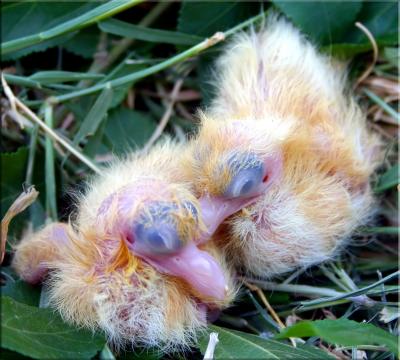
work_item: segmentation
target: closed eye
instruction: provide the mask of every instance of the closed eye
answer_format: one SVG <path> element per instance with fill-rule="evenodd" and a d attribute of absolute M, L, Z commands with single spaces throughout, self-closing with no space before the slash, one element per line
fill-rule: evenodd
<path fill-rule="evenodd" d="M 150 224 L 145 224 L 139 223 L 134 225 L 133 232 L 133 236 L 135 240 L 135 247 L 142 253 L 150 255 L 154 255 L 171 254 L 177 252 L 183 245 L 183 244 L 174 225 L 166 222 L 160 222 L 162 223 Z"/>
<path fill-rule="evenodd" d="M 175 253 L 181 249 L 186 243 L 181 237 L 181 235 L 177 228 L 176 217 L 176 213 L 179 209 L 176 203 L 162 202 L 155 202 L 148 206 L 146 213 L 142 214 L 132 226 L 127 237 L 128 241 L 132 243 L 134 251 L 139 254 L 152 256 L 157 255 L 166 255 Z M 197 220 L 197 211 L 195 206 L 189 201 L 184 201 L 181 208 L 185 210 L 183 214 L 190 214 L 190 216 Z"/>
<path fill-rule="evenodd" d="M 236 156 L 229 161 L 230 172 L 232 173 L 231 179 L 223 194 L 224 198 L 229 198 L 248 197 L 256 194 L 264 180 L 269 178 L 266 174 L 264 163 L 253 153 L 246 153 L 240 156 Z"/>

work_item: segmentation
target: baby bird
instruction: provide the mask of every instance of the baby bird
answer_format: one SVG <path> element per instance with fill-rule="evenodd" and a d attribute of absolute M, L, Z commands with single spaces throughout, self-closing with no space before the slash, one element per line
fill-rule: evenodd
<path fill-rule="evenodd" d="M 345 70 L 326 56 L 322 55 L 288 22 L 273 15 L 267 20 L 263 31 L 239 34 L 230 44 L 217 62 L 214 81 L 216 96 L 208 109 L 200 114 L 201 124 L 199 133 L 193 141 L 187 156 L 186 177 L 194 180 L 197 196 L 218 198 L 223 201 L 258 195 L 251 204 L 228 219 L 214 238 L 218 246 L 226 250 L 228 259 L 247 274 L 264 278 L 321 262 L 334 256 L 345 245 L 355 228 L 371 217 L 373 199 L 368 179 L 381 160 L 380 140 L 367 129 L 365 116 L 346 89 Z"/>
<path fill-rule="evenodd" d="M 79 200 L 77 214 L 70 223 L 55 223 L 48 225 L 38 232 L 26 236 L 17 247 L 12 265 L 23 279 L 33 284 L 45 279 L 49 287 L 50 301 L 67 321 L 94 329 L 99 327 L 105 331 L 114 347 L 129 344 L 160 348 L 166 351 L 181 350 L 194 344 L 197 332 L 205 327 L 207 322 L 207 312 L 224 308 L 232 301 L 236 290 L 232 271 L 227 264 L 221 251 L 212 242 L 207 242 L 209 219 L 202 218 L 201 202 L 192 194 L 189 184 L 182 181 L 181 155 L 183 151 L 182 146 L 168 141 L 155 147 L 147 156 L 133 154 L 125 160 L 117 162 L 92 181 L 86 194 L 77 196 Z M 232 212 L 237 211 L 238 201 L 232 201 Z M 212 204 L 212 198 L 208 198 L 206 204 Z M 212 218 L 212 227 L 218 226 Z"/>

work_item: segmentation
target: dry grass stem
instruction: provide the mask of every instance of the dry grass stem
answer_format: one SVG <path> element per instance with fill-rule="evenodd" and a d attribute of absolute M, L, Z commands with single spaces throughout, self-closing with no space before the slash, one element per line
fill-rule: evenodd
<path fill-rule="evenodd" d="M 270 313 L 273 319 L 274 319 L 281 329 L 283 329 L 286 327 L 270 304 L 262 290 L 257 286 L 246 281 L 244 281 L 244 283 L 251 291 L 255 291 L 258 295 L 267 309 Z M 293 346 L 296 347 L 296 343 L 294 339 L 295 338 L 290 338 L 290 340 Z"/>
<path fill-rule="evenodd" d="M 379 94 L 379 92 L 383 92 L 386 94 L 396 96 L 397 100 L 398 99 L 400 98 L 400 85 L 398 82 L 382 77 L 375 76 L 371 76 L 369 77 L 363 81 L 364 84 L 370 86 L 368 87 L 374 88 L 374 91 Z"/>
<path fill-rule="evenodd" d="M 54 130 L 49 127 L 34 113 L 14 95 L 12 91 L 8 85 L 2 73 L 1 78 L 2 83 L 5 93 L 8 98 L 10 102 L 11 108 L 16 111 L 17 106 L 34 122 L 38 124 L 46 133 L 49 136 L 62 145 L 70 152 L 95 172 L 100 174 L 101 170 L 91 161 L 73 147 L 65 140 L 57 134 Z"/>
<path fill-rule="evenodd" d="M 173 89 L 171 92 L 170 99 L 166 109 L 157 127 L 143 148 L 142 153 L 147 153 L 151 147 L 162 134 L 169 120 L 172 115 L 176 99 L 183 84 L 184 76 L 175 82 Z"/>
<path fill-rule="evenodd" d="M 354 88 L 357 88 L 370 74 L 372 72 L 375 65 L 377 61 L 379 52 L 377 44 L 372 34 L 362 23 L 356 21 L 355 26 L 358 28 L 366 35 L 371 43 L 373 50 L 373 57 L 372 61 L 355 83 Z"/>
<path fill-rule="evenodd" d="M 1 236 L 0 259 L 0 264 L 2 263 L 4 258 L 8 232 L 8 228 L 11 221 L 14 217 L 23 211 L 35 201 L 39 193 L 34 187 L 35 186 L 31 186 L 23 191 L 13 203 L 8 210 L 1 221 Z"/>

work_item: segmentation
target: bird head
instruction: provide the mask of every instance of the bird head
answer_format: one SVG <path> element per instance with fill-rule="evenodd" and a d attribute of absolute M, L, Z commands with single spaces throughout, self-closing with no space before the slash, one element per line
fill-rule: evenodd
<path fill-rule="evenodd" d="M 227 281 L 218 261 L 206 251 L 199 248 L 199 240 L 204 232 L 205 225 L 201 216 L 201 206 L 198 200 L 187 188 L 181 185 L 172 184 L 159 179 L 143 178 L 121 188 L 114 192 L 103 201 L 98 209 L 96 225 L 99 233 L 116 238 L 122 238 L 133 255 L 140 258 L 160 272 L 177 277 L 185 281 L 198 297 L 204 300 L 223 301 L 227 294 Z"/>
<path fill-rule="evenodd" d="M 189 151 L 187 169 L 189 178 L 193 179 L 201 207 L 203 219 L 207 223 L 208 235 L 212 234 L 218 226 L 226 217 L 255 202 L 260 195 L 265 193 L 272 185 L 277 183 L 282 173 L 283 161 L 281 148 L 283 143 L 291 131 L 290 122 L 283 123 L 276 119 L 276 126 L 271 127 L 270 123 L 253 119 L 238 119 L 216 120 L 201 113 L 202 124 L 200 130 Z"/>

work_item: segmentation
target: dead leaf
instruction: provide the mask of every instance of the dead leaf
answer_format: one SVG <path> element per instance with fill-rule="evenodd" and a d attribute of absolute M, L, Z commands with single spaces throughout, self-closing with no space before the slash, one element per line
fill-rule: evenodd
<path fill-rule="evenodd" d="M 25 190 L 18 197 L 13 203 L 7 211 L 3 218 L 1 222 L 1 235 L 0 260 L 0 264 L 2 263 L 4 258 L 9 224 L 14 217 L 23 211 L 35 201 L 39 193 L 34 187 L 35 186 L 31 186 Z"/>

